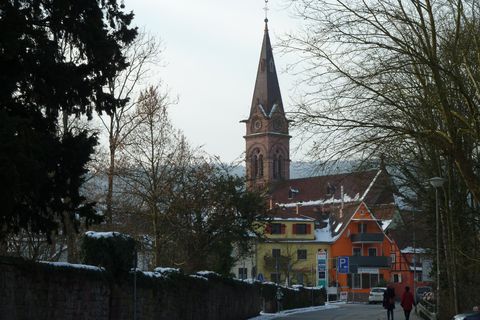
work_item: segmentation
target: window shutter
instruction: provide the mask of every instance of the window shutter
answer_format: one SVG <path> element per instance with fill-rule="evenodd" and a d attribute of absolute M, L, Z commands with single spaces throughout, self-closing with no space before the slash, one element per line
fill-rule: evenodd
<path fill-rule="evenodd" d="M 281 234 L 285 234 L 286 230 L 286 226 L 287 225 L 283 224 L 281 226 Z"/>
<path fill-rule="evenodd" d="M 265 229 L 265 230 L 267 234 L 271 234 L 272 233 L 272 229 L 270 224 L 267 224 L 266 228 Z"/>
<path fill-rule="evenodd" d="M 309 234 L 311 233 L 311 224 L 307 224 L 306 229 L 306 233 Z"/>
<path fill-rule="evenodd" d="M 293 229 L 292 230 L 293 234 L 297 234 L 297 224 L 293 224 Z"/>

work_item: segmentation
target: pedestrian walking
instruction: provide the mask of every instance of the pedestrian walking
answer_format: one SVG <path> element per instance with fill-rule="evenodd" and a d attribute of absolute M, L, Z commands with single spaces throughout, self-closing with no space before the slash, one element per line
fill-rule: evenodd
<path fill-rule="evenodd" d="M 406 286 L 405 289 L 404 293 L 403 293 L 401 301 L 401 305 L 404 311 L 405 317 L 406 320 L 409 320 L 411 310 L 415 304 L 414 298 L 412 292 L 411 294 L 409 286 Z"/>
<path fill-rule="evenodd" d="M 389 284 L 386 289 L 384 293 L 383 300 L 383 306 L 387 311 L 387 320 L 394 320 L 394 315 L 393 311 L 395 308 L 395 292 L 393 287 Z"/>

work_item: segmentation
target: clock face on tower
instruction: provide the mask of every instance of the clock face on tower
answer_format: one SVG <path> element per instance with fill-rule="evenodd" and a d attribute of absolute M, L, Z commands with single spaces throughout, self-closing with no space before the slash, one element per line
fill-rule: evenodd
<path fill-rule="evenodd" d="M 273 120 L 273 129 L 277 131 L 282 131 L 284 128 L 284 122 L 282 118 L 280 117 L 275 117 Z"/>
<path fill-rule="evenodd" d="M 253 131 L 258 132 L 262 127 L 262 121 L 260 119 L 256 118 L 257 119 L 253 119 L 252 126 Z"/>

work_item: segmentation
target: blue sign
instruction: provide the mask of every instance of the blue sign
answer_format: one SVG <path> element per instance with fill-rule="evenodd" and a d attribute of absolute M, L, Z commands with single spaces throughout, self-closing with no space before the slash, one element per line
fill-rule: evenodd
<path fill-rule="evenodd" d="M 349 257 L 347 256 L 339 256 L 341 257 L 337 257 L 337 272 L 341 274 L 348 274 L 349 272 Z"/>
<path fill-rule="evenodd" d="M 264 282 L 264 277 L 262 273 L 259 273 L 257 276 L 257 280 L 261 282 Z"/>

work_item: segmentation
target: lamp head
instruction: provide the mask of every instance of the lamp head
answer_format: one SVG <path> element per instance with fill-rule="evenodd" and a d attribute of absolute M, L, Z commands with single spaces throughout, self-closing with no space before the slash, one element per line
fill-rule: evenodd
<path fill-rule="evenodd" d="M 437 188 L 442 187 L 446 179 L 439 177 L 434 177 L 428 180 L 431 185 L 435 188 Z"/>

